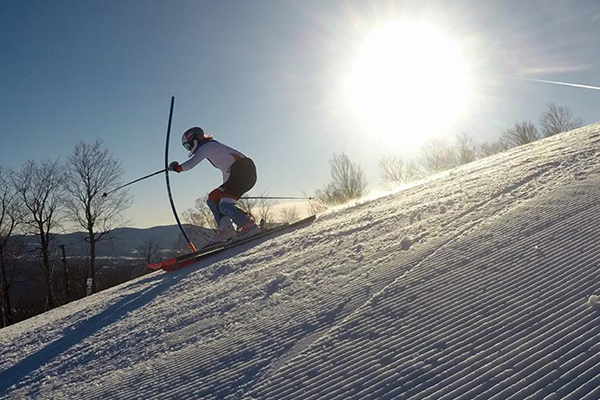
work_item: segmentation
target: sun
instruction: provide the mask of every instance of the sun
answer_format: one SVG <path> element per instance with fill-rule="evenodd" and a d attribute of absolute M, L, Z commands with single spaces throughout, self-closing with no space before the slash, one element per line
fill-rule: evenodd
<path fill-rule="evenodd" d="M 470 92 L 467 65 L 457 44 L 435 29 L 422 23 L 397 22 L 381 27 L 370 34 L 359 48 L 350 73 L 346 81 L 347 93 L 355 110 L 368 130 L 395 139 L 399 143 L 420 142 L 445 126 L 465 108 Z"/>

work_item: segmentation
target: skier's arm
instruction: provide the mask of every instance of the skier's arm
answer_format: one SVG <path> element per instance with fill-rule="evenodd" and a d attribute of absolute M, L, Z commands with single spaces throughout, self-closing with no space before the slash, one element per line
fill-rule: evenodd
<path fill-rule="evenodd" d="M 204 158 L 206 158 L 205 152 L 201 151 L 204 149 L 201 149 L 193 155 L 190 159 L 180 164 L 181 171 L 187 171 L 191 169 L 201 162 Z"/>

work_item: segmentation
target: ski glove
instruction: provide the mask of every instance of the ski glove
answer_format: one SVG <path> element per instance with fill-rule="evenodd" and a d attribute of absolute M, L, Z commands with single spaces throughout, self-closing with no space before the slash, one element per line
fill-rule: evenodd
<path fill-rule="evenodd" d="M 168 168 L 170 171 L 174 171 L 178 173 L 183 171 L 182 166 L 176 161 L 174 161 L 170 163 Z"/>

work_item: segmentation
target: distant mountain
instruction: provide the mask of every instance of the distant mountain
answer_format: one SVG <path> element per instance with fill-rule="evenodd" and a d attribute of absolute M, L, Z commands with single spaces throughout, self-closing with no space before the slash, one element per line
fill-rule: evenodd
<path fill-rule="evenodd" d="M 181 233 L 177 225 L 169 225 L 167 226 L 158 226 L 144 229 L 127 227 L 114 229 L 107 238 L 98 243 L 98 256 L 129 257 L 135 254 L 137 248 L 152 241 L 159 242 L 161 249 L 166 251 L 181 248 L 184 241 Z M 69 256 L 86 256 L 90 246 L 85 241 L 86 234 L 83 232 L 75 232 L 67 234 L 57 234 L 54 238 L 54 245 L 58 246 L 65 245 Z M 199 243 L 209 238 L 211 234 L 211 230 L 205 228 L 192 225 L 184 225 L 187 233 L 192 237 L 192 241 Z M 35 246 L 36 242 L 34 236 L 18 236 L 17 238 L 24 239 L 28 242 L 30 246 Z"/>

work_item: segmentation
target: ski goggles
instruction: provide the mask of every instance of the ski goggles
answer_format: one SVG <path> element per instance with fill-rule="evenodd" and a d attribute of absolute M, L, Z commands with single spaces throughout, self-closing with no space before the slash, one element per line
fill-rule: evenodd
<path fill-rule="evenodd" d="M 189 150 L 187 151 L 191 150 L 192 146 L 192 144 L 188 142 L 184 142 L 186 143 L 183 143 L 183 147 L 187 150 Z"/>

